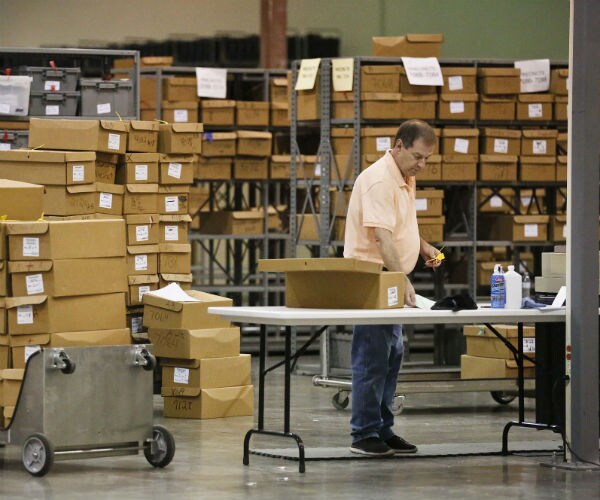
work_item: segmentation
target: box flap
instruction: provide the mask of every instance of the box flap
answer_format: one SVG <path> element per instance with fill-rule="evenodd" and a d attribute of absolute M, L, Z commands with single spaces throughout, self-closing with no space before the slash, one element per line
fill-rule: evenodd
<path fill-rule="evenodd" d="M 193 279 L 193 275 L 191 273 L 187 274 L 160 273 L 159 275 L 162 280 L 166 282 L 175 282 L 192 283 Z"/>
<path fill-rule="evenodd" d="M 556 222 L 562 223 L 566 223 L 567 219 L 567 215 L 555 215 L 554 217 Z"/>
<path fill-rule="evenodd" d="M 160 243 L 159 246 L 159 253 L 191 253 L 191 244 L 187 243 Z"/>
<path fill-rule="evenodd" d="M 46 272 L 52 269 L 54 263 L 50 260 L 44 260 L 40 261 L 9 261 L 8 266 L 9 273 L 23 273 L 42 272 Z"/>
<path fill-rule="evenodd" d="M 482 94 L 480 94 L 480 101 L 482 102 L 493 103 L 505 103 L 516 102 L 516 96 L 493 96 Z"/>
<path fill-rule="evenodd" d="M 38 345 L 43 346 L 47 345 L 50 341 L 50 334 L 34 334 L 30 335 L 10 335 L 10 347 L 18 347 Z"/>
<path fill-rule="evenodd" d="M 361 67 L 361 73 L 366 74 L 399 74 L 402 67 L 399 65 L 380 65 L 374 66 L 369 65 Z"/>
<path fill-rule="evenodd" d="M 7 309 L 11 309 L 17 307 L 25 305 L 39 305 L 43 303 L 47 300 L 47 295 L 36 295 L 35 296 L 19 297 L 7 297 L 5 301 Z"/>
<path fill-rule="evenodd" d="M 269 102 L 265 101 L 236 101 L 236 106 L 238 109 L 265 110 L 269 108 Z"/>
<path fill-rule="evenodd" d="M 0 161 L 13 161 L 17 162 L 22 161 L 48 162 L 59 163 L 63 163 L 77 161 L 93 161 L 97 158 L 95 152 L 85 151 L 68 151 L 46 150 L 20 149 L 14 149 L 16 150 L 0 151 Z"/>
<path fill-rule="evenodd" d="M 126 224 L 130 225 L 141 224 L 156 224 L 159 220 L 159 216 L 156 214 L 134 214 L 125 216 Z"/>
<path fill-rule="evenodd" d="M 196 87 L 196 77 L 170 77 L 165 79 L 165 83 L 169 86 L 191 86 Z"/>
<path fill-rule="evenodd" d="M 568 161 L 568 156 L 566 155 L 558 155 L 557 158 L 557 163 L 559 163 L 566 166 Z"/>
<path fill-rule="evenodd" d="M 102 129 L 113 131 L 121 132 L 126 133 L 127 131 L 127 123 L 122 121 L 108 120 L 100 120 L 100 125 Z"/>
<path fill-rule="evenodd" d="M 375 137 L 388 136 L 395 137 L 398 128 L 388 127 L 363 127 L 360 132 L 361 137 L 369 137 L 373 136 Z"/>
<path fill-rule="evenodd" d="M 201 108 L 235 108 L 235 100 L 201 100 Z"/>
<path fill-rule="evenodd" d="M 520 69 L 512 67 L 479 67 L 478 70 L 478 76 L 487 77 L 520 77 Z"/>
<path fill-rule="evenodd" d="M 165 109 L 188 109 L 197 110 L 197 101 L 168 101 L 162 100 L 162 107 Z"/>
<path fill-rule="evenodd" d="M 233 211 L 229 212 L 230 215 L 233 219 L 238 220 L 251 220 L 262 219 L 262 214 L 255 211 L 247 210 L 249 211 Z"/>
<path fill-rule="evenodd" d="M 192 220 L 191 216 L 187 214 L 184 214 L 180 215 L 159 215 L 158 218 L 160 222 L 191 222 Z"/>
<path fill-rule="evenodd" d="M 6 233 L 9 235 L 17 235 L 40 234 L 44 234 L 48 232 L 49 226 L 49 222 L 45 221 L 27 222 L 20 222 L 10 222 L 6 224 Z"/>
<path fill-rule="evenodd" d="M 9 368 L 11 369 L 6 369 L 0 370 L 0 377 L 1 379 L 12 380 L 23 380 L 25 370 L 23 369 L 19 369 Z"/>
<path fill-rule="evenodd" d="M 492 128 L 482 128 L 481 131 L 482 136 L 487 137 L 512 138 L 520 138 L 522 134 L 521 130 L 504 129 Z"/>
<path fill-rule="evenodd" d="M 136 194 L 151 193 L 158 193 L 159 185 L 157 184 L 126 184 L 125 187 L 128 193 Z"/>
<path fill-rule="evenodd" d="M 498 154 L 481 154 L 480 157 L 480 163 L 517 163 L 518 157 L 514 155 Z"/>
<path fill-rule="evenodd" d="M 331 132 L 331 137 L 350 137 L 350 138 L 354 137 L 354 129 L 352 128 L 332 128 L 330 134 Z"/>
<path fill-rule="evenodd" d="M 148 245 L 135 245 L 127 246 L 127 253 L 131 255 L 151 254 L 155 254 L 159 252 L 159 246 L 156 244 L 152 244 Z"/>
<path fill-rule="evenodd" d="M 462 154 L 460 155 L 442 155 L 442 163 L 454 163 L 458 164 L 471 163 L 477 163 L 478 159 L 478 154 Z"/>
<path fill-rule="evenodd" d="M 416 198 L 418 199 L 431 198 L 443 198 L 444 196 L 444 192 L 443 190 L 435 189 L 418 189 L 416 192 Z"/>
<path fill-rule="evenodd" d="M 514 222 L 518 224 L 530 224 L 549 223 L 549 216 L 545 215 L 514 215 Z"/>
<path fill-rule="evenodd" d="M 291 155 L 283 155 L 279 154 L 277 155 L 272 155 L 271 158 L 271 162 L 291 164 Z"/>
<path fill-rule="evenodd" d="M 130 343 L 131 335 L 129 328 L 122 329 L 100 330 L 85 331 L 65 332 L 53 333 L 50 337 L 49 342 L 49 346 L 54 347 L 72 347 L 83 346 L 106 345 L 126 345 Z"/>
<path fill-rule="evenodd" d="M 203 132 L 203 123 L 173 123 L 170 125 L 174 133 L 199 133 Z"/>
<path fill-rule="evenodd" d="M 524 129 L 523 132 L 523 137 L 530 138 L 556 138 L 558 135 L 558 131 L 555 129 L 537 129 L 533 130 L 529 129 Z"/>
<path fill-rule="evenodd" d="M 159 128 L 159 123 L 152 121 L 130 120 L 129 125 L 132 129 L 137 130 L 147 131 L 154 132 L 158 132 Z"/>
<path fill-rule="evenodd" d="M 479 137 L 479 129 L 473 128 L 444 128 L 442 131 L 442 137 Z"/>
<path fill-rule="evenodd" d="M 161 397 L 195 397 L 199 396 L 201 392 L 201 388 L 187 387 L 169 387 L 161 386 Z"/>
<path fill-rule="evenodd" d="M 476 76 L 476 68 L 472 67 L 441 67 L 443 77 L 444 76 Z"/>
<path fill-rule="evenodd" d="M 361 92 L 361 101 L 400 101 L 402 94 L 398 93 L 376 92 Z"/>
<path fill-rule="evenodd" d="M 194 155 L 190 154 L 179 155 L 175 154 L 159 154 L 159 163 L 171 163 L 175 162 L 182 163 L 194 163 Z"/>
<path fill-rule="evenodd" d="M 89 184 L 81 185 L 71 185 L 65 186 L 66 189 L 68 193 L 73 194 L 79 194 L 96 192 L 96 185 L 93 183 Z"/>
<path fill-rule="evenodd" d="M 518 101 L 525 103 L 539 103 L 543 102 L 552 103 L 554 99 L 553 94 L 532 93 L 530 94 L 518 94 Z"/>
<path fill-rule="evenodd" d="M 353 102 L 354 100 L 354 92 L 352 91 L 335 91 L 331 93 L 331 101 L 334 102 Z"/>
<path fill-rule="evenodd" d="M 160 366 L 164 367 L 168 366 L 169 367 L 178 367 L 192 369 L 200 367 L 200 360 L 196 359 L 184 359 L 170 358 L 160 357 Z"/>
<path fill-rule="evenodd" d="M 272 132 L 256 131 L 239 130 L 236 132 L 237 138 L 258 139 L 272 139 Z"/>
<path fill-rule="evenodd" d="M 477 102 L 479 97 L 477 93 L 465 93 L 461 94 L 457 93 L 440 93 L 440 99 L 445 102 Z"/>
<path fill-rule="evenodd" d="M 406 33 L 405 36 L 407 41 L 411 43 L 442 43 L 444 39 L 444 34 L 416 34 Z"/>
<path fill-rule="evenodd" d="M 523 166 L 523 164 L 529 164 L 548 165 L 555 164 L 555 156 L 544 156 L 540 155 L 532 156 L 521 155 L 520 158 L 520 162 Z"/>
<path fill-rule="evenodd" d="M 278 78 L 272 78 L 271 80 L 271 84 L 276 86 L 287 87 L 288 81 L 288 79 L 284 77 L 280 77 Z"/>
<path fill-rule="evenodd" d="M 124 186 L 116 184 L 109 184 L 96 182 L 96 192 L 103 192 L 115 194 L 122 195 L 124 194 L 125 190 Z"/>
<path fill-rule="evenodd" d="M 176 184 L 178 185 L 159 185 L 158 190 L 158 194 L 170 194 L 175 195 L 188 194 L 190 191 L 190 186 L 188 185 Z"/>
<path fill-rule="evenodd" d="M 125 163 L 146 162 L 158 162 L 161 154 L 154 152 L 129 152 L 125 154 Z"/>
<path fill-rule="evenodd" d="M 271 108 L 271 109 L 278 110 L 287 110 L 289 109 L 289 105 L 288 103 L 280 102 L 273 102 L 270 104 Z M 331 99 L 334 100 L 336 99 Z"/>
<path fill-rule="evenodd" d="M 355 272 L 377 274 L 381 273 L 383 266 L 377 263 L 350 258 L 289 258 L 285 259 L 259 259 L 258 264 L 258 272 L 284 272 L 307 271 L 340 271 Z"/>
<path fill-rule="evenodd" d="M 158 283 L 159 280 L 158 275 L 129 275 L 128 278 L 128 285 L 140 285 L 145 284 Z"/>
<path fill-rule="evenodd" d="M 219 140 L 236 140 L 237 136 L 236 132 L 205 132 L 203 135 L 203 140 L 210 143 L 211 142 Z"/>
<path fill-rule="evenodd" d="M 401 95 L 401 101 L 406 102 L 437 102 L 437 93 L 425 94 L 409 94 L 405 93 Z"/>

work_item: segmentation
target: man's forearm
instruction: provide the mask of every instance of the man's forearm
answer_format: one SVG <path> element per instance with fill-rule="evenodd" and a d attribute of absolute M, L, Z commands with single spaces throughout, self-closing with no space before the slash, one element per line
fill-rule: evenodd
<path fill-rule="evenodd" d="M 381 228 L 375 228 L 375 235 L 380 252 L 386 268 L 390 271 L 401 271 L 400 257 L 397 249 L 393 242 L 391 232 Z"/>

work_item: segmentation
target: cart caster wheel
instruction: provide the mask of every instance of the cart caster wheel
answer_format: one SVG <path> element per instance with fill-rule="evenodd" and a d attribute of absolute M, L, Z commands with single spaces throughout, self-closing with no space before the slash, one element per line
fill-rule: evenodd
<path fill-rule="evenodd" d="M 514 393 L 510 393 L 502 391 L 491 391 L 491 395 L 494 400 L 498 403 L 503 405 L 507 405 L 511 402 L 517 397 Z"/>
<path fill-rule="evenodd" d="M 153 371 L 155 368 L 157 364 L 156 357 L 144 348 L 141 352 L 142 357 L 146 360 L 146 364 L 142 365 L 143 369 L 147 371 Z"/>
<path fill-rule="evenodd" d="M 332 398 L 332 404 L 336 410 L 342 410 L 346 409 L 349 403 L 349 396 L 347 391 L 338 391 Z"/>
<path fill-rule="evenodd" d="M 163 425 L 153 425 L 153 439 L 154 443 L 147 443 L 144 449 L 144 454 L 148 462 L 153 466 L 159 468 L 165 468 L 172 460 L 175 453 L 175 441 L 171 433 Z M 152 453 L 152 444 L 154 444 L 154 453 Z"/>
<path fill-rule="evenodd" d="M 71 374 L 75 371 L 76 367 L 76 363 L 68 357 L 68 356 L 64 351 L 59 354 L 60 359 L 61 359 L 65 366 L 61 368 L 61 372 L 65 374 Z"/>
<path fill-rule="evenodd" d="M 50 469 L 54 460 L 54 449 L 52 445 L 45 435 L 40 433 L 34 433 L 27 438 L 23 446 L 22 459 L 23 465 L 28 472 L 34 476 L 44 476 Z"/>
<path fill-rule="evenodd" d="M 405 397 L 404 395 L 397 395 L 393 398 L 392 405 L 392 411 L 393 415 L 400 415 L 403 411 L 404 407 Z"/>

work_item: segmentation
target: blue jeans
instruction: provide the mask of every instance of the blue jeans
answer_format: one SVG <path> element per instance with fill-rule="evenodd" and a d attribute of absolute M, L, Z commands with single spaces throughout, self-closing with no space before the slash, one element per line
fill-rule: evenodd
<path fill-rule="evenodd" d="M 353 442 L 370 437 L 379 437 L 384 440 L 388 439 L 394 434 L 392 428 L 394 421 L 394 416 L 392 412 L 392 404 L 396 389 L 397 379 L 403 356 L 403 338 L 401 325 L 356 325 L 353 332 L 351 352 L 352 376 L 352 402 L 351 433 Z"/>

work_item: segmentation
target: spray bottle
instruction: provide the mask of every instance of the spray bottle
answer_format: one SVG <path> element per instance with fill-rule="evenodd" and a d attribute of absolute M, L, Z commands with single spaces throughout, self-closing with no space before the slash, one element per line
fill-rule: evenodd
<path fill-rule="evenodd" d="M 506 288 L 505 277 L 502 268 L 501 264 L 495 264 L 494 271 L 491 277 L 490 284 L 491 289 L 490 293 L 491 301 L 491 308 L 504 308 L 506 300 Z"/>

